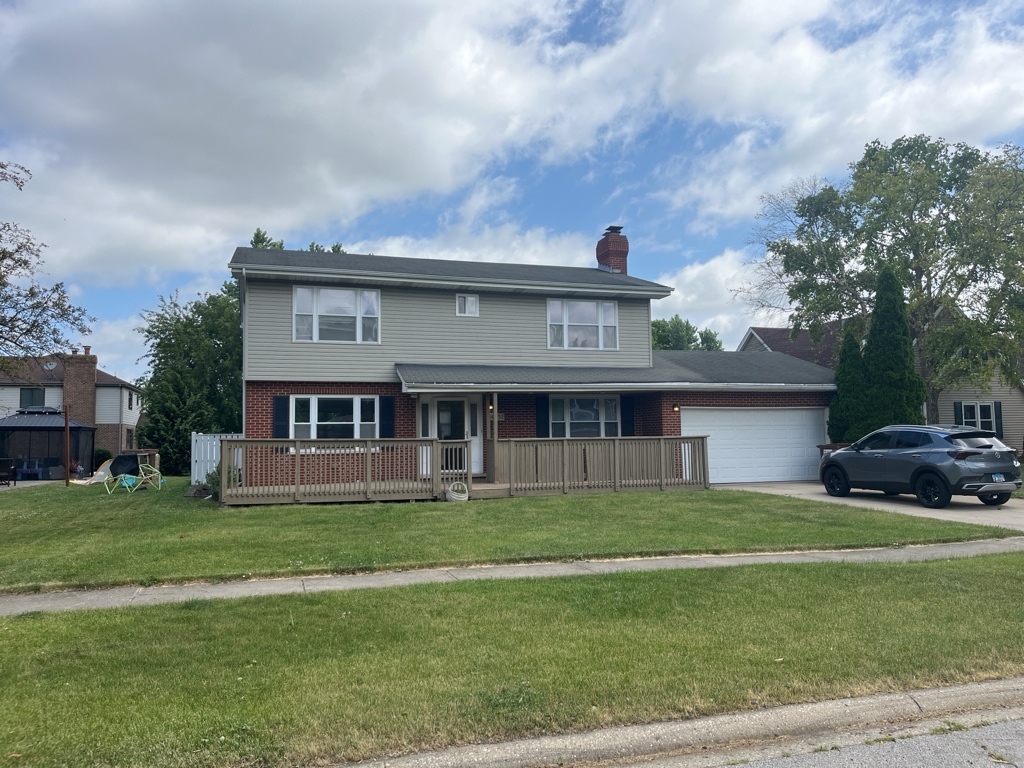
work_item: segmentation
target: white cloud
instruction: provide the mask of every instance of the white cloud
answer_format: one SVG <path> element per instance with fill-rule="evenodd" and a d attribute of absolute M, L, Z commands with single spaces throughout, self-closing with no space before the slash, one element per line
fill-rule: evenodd
<path fill-rule="evenodd" d="M 754 313 L 743 301 L 735 296 L 735 289 L 749 279 L 747 263 L 750 254 L 738 250 L 729 249 L 703 262 L 694 262 L 676 271 L 659 275 L 654 281 L 675 288 L 671 296 L 653 303 L 654 318 L 665 319 L 677 314 L 699 328 L 707 327 L 719 334 L 726 350 L 736 348 L 750 325 L 785 325 L 785 318 L 772 318 Z"/>
<path fill-rule="evenodd" d="M 99 369 L 124 380 L 131 382 L 144 374 L 147 369 L 146 362 L 139 359 L 145 353 L 144 338 L 135 329 L 143 325 L 142 317 L 132 316 L 115 320 L 102 321 L 93 325 L 93 333 L 82 341 L 82 345 L 90 345 L 92 354 L 97 356 Z"/>

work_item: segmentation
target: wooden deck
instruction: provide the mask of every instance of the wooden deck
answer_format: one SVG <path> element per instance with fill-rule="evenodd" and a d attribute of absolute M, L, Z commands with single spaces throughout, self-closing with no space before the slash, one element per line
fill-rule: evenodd
<path fill-rule="evenodd" d="M 466 490 L 471 499 L 638 490 L 701 489 L 709 487 L 706 437 L 654 437 L 650 438 L 553 439 L 506 440 L 491 444 L 494 463 L 494 482 L 482 482 L 467 470 L 470 441 L 406 440 L 254 440 L 224 439 L 221 448 L 221 502 L 230 505 L 243 505 L 444 499 L 450 490 Z"/>

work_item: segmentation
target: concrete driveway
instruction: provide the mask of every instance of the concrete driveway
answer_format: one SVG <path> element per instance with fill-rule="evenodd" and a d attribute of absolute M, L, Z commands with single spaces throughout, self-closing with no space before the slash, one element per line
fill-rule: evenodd
<path fill-rule="evenodd" d="M 870 508 L 910 515 L 952 521 L 998 526 L 1024 531 L 1024 499 L 1012 498 L 1007 504 L 1000 507 L 988 507 L 974 497 L 955 496 L 946 508 L 940 510 L 924 508 L 913 495 L 887 496 L 880 492 L 852 490 L 847 497 L 838 498 L 827 495 L 821 482 L 773 482 L 730 484 L 712 484 L 711 489 L 732 489 L 782 495 L 818 501 Z"/>

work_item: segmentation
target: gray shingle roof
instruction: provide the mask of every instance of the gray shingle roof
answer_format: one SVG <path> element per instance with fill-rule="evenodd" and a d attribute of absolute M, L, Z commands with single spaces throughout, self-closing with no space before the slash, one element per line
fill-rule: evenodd
<path fill-rule="evenodd" d="M 533 389 L 612 386 L 626 390 L 687 389 L 793 389 L 828 391 L 835 389 L 832 370 L 780 353 L 766 352 L 758 354 L 754 363 L 750 354 L 735 352 L 679 351 L 655 351 L 653 367 L 490 366 L 399 364 L 396 369 L 405 386 L 411 390 L 450 388 L 455 389 L 489 388 L 528 390 Z"/>
<path fill-rule="evenodd" d="M 29 431 L 33 430 L 42 431 L 64 430 L 64 416 L 60 413 L 16 413 L 0 419 L 0 431 L 9 430 Z M 74 419 L 69 419 L 69 429 L 76 429 L 95 430 L 96 427 Z"/>
<path fill-rule="evenodd" d="M 25 386 L 29 385 L 46 386 L 59 386 L 63 384 L 64 378 L 64 367 L 61 355 L 48 355 L 37 358 L 29 358 L 23 361 L 18 361 L 19 364 L 11 374 L 0 371 L 0 386 Z M 136 391 L 141 391 L 138 387 L 127 381 L 123 380 L 97 368 L 96 375 L 96 386 L 101 387 L 126 387 Z M 45 364 L 51 362 L 55 364 L 51 369 L 46 369 Z M 14 358 L 4 358 L 13 362 Z"/>
<path fill-rule="evenodd" d="M 394 257 L 371 255 L 247 248 L 241 246 L 235 250 L 228 267 L 238 276 L 245 267 L 247 273 L 265 271 L 283 275 L 321 275 L 327 277 L 371 277 L 383 282 L 466 285 L 483 286 L 490 284 L 497 286 L 513 284 L 528 287 L 566 286 L 607 291 L 619 290 L 634 295 L 648 295 L 653 298 L 668 296 L 672 288 L 631 276 L 607 272 L 600 269 L 547 265 Z"/>

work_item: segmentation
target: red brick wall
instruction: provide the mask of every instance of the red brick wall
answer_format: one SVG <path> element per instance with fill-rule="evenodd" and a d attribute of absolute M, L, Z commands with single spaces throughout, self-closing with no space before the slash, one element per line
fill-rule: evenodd
<path fill-rule="evenodd" d="M 606 233 L 598 242 L 596 248 L 596 257 L 599 265 L 609 268 L 613 272 L 618 272 L 622 274 L 627 274 L 627 265 L 629 245 L 626 236 L 618 233 Z"/>
<path fill-rule="evenodd" d="M 381 395 L 395 397 L 395 438 L 416 438 L 416 400 L 410 395 L 402 393 L 401 385 L 389 383 L 341 384 L 293 382 L 259 382 L 246 382 L 245 389 L 246 419 L 245 437 L 255 439 L 272 438 L 273 397 L 281 395 Z"/>
<path fill-rule="evenodd" d="M 113 456 L 116 456 L 123 452 L 124 443 L 122 439 L 122 429 L 121 425 L 115 424 L 102 424 L 97 426 L 95 437 L 95 449 L 103 448 L 110 451 Z"/>
<path fill-rule="evenodd" d="M 92 425 L 96 425 L 96 382 L 97 356 L 90 354 L 72 354 L 63 357 L 64 371 L 64 402 L 70 418 Z"/>
<path fill-rule="evenodd" d="M 531 438 L 536 437 L 536 394 L 508 394 L 500 393 L 498 397 L 498 410 L 499 414 L 498 431 L 498 438 L 502 440 L 511 439 Z"/>

